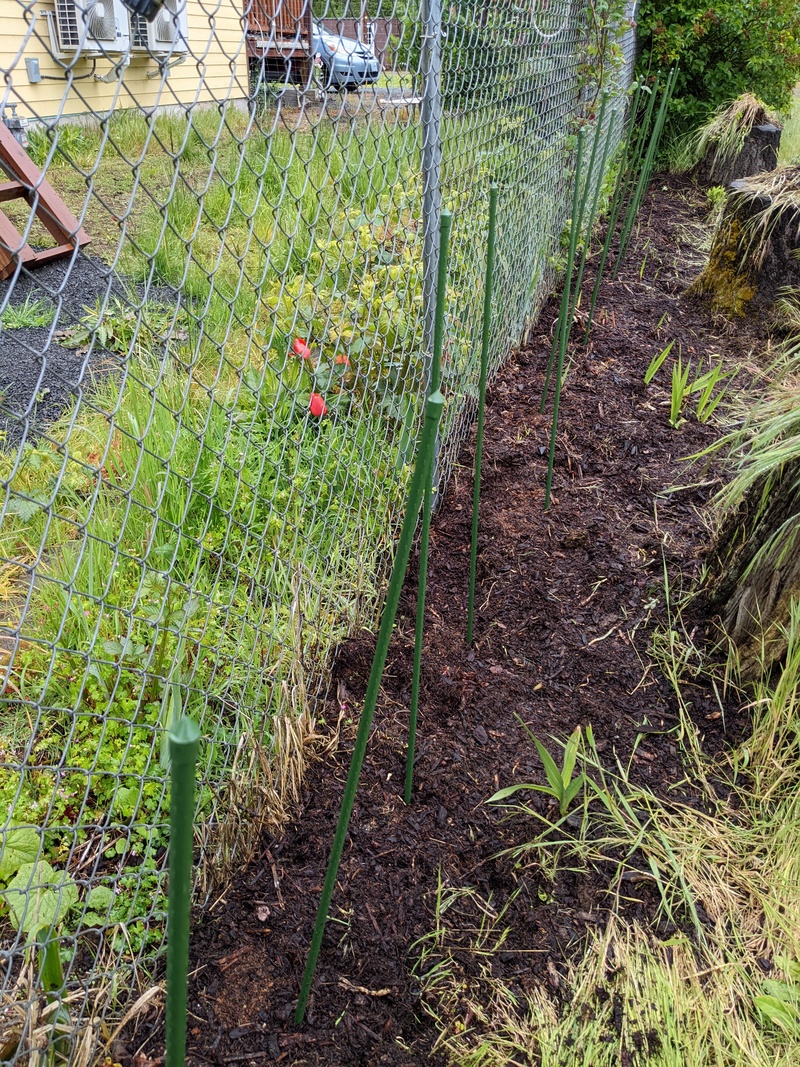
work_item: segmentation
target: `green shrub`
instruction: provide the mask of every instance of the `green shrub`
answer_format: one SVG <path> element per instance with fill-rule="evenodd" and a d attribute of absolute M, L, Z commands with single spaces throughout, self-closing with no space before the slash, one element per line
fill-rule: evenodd
<path fill-rule="evenodd" d="M 749 91 L 775 109 L 785 109 L 790 102 L 793 88 L 800 77 L 800 8 L 795 0 L 722 0 L 711 5 L 705 0 L 642 0 L 637 18 L 641 48 L 639 66 L 640 72 L 653 74 L 657 69 L 666 69 L 677 63 L 680 67 L 672 104 L 673 125 L 691 127 L 707 117 L 710 111 Z"/>

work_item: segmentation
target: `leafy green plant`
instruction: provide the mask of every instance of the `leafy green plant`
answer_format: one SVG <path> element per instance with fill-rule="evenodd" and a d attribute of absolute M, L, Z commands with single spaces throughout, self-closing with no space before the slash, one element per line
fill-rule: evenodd
<path fill-rule="evenodd" d="M 60 923 L 67 913 L 78 904 L 78 891 L 74 882 L 65 872 L 56 870 L 45 859 L 20 864 L 2 892 L 12 924 L 30 938 L 42 928 L 51 929 Z"/>
<path fill-rule="evenodd" d="M 13 329 L 45 327 L 51 324 L 55 316 L 55 308 L 51 302 L 44 298 L 33 298 L 32 294 L 28 294 L 23 303 L 16 306 L 9 303 L 0 315 L 0 322 L 3 328 Z"/>
<path fill-rule="evenodd" d="M 123 356 L 143 347 L 168 341 L 183 341 L 187 336 L 185 327 L 188 317 L 186 311 L 165 307 L 152 303 L 141 308 L 137 307 L 138 300 L 134 297 L 130 299 L 112 297 L 108 303 L 94 308 L 85 308 L 85 312 L 78 324 L 61 333 L 58 337 L 62 345 L 84 351 L 93 343 Z"/>
<path fill-rule="evenodd" d="M 39 855 L 40 847 L 40 838 L 36 831 L 31 827 L 12 825 L 2 833 L 2 846 L 0 850 L 0 882 L 5 884 L 17 873 L 21 866 L 34 863 Z"/>
<path fill-rule="evenodd" d="M 691 369 L 691 361 L 687 361 L 684 366 L 680 353 L 672 369 L 669 423 L 676 429 L 681 423 L 681 412 L 684 400 L 689 390 L 689 377 Z"/>
<path fill-rule="evenodd" d="M 676 429 L 682 421 L 682 413 L 686 399 L 691 394 L 698 393 L 696 412 L 699 421 L 706 422 L 717 408 L 725 393 L 725 388 L 715 391 L 723 381 L 729 380 L 735 372 L 725 372 L 721 359 L 707 371 L 692 379 L 692 360 L 683 361 L 681 351 L 672 368 L 670 403 L 670 424 Z M 674 339 L 651 361 L 644 376 L 644 384 L 649 384 L 662 366 L 674 345 Z"/>
<path fill-rule="evenodd" d="M 547 785 L 521 783 L 502 788 L 489 798 L 489 803 L 497 803 L 505 800 L 521 790 L 531 790 L 544 793 L 553 797 L 557 802 L 560 816 L 564 817 L 573 801 L 584 787 L 586 780 L 585 773 L 574 774 L 576 762 L 582 738 L 582 729 L 578 726 L 565 744 L 563 761 L 560 769 L 544 746 L 535 736 L 531 735 L 543 765 L 547 779 Z"/>
<path fill-rule="evenodd" d="M 590 87 L 595 101 L 603 89 L 613 84 L 625 62 L 626 58 L 622 43 L 623 36 L 633 27 L 630 20 L 631 8 L 627 0 L 587 0 L 588 32 L 580 73 L 582 83 Z"/>
<path fill-rule="evenodd" d="M 712 6 L 705 0 L 642 0 L 637 11 L 638 34 L 641 48 L 637 68 L 644 74 L 651 75 L 658 69 L 664 70 L 678 64 L 680 70 L 671 108 L 673 117 L 679 126 L 693 126 L 703 121 L 714 108 L 727 104 L 745 92 L 753 93 L 775 109 L 784 109 L 800 76 L 800 11 L 795 0 L 718 0 Z"/>
<path fill-rule="evenodd" d="M 49 1036 L 46 1062 L 51 1065 L 68 1057 L 70 1049 L 69 1038 L 73 1025 L 68 1006 L 61 998 L 65 983 L 60 944 L 68 916 L 78 910 L 80 904 L 78 886 L 65 871 L 55 869 L 48 861 L 39 858 L 41 846 L 39 833 L 32 827 L 11 825 L 2 834 L 0 845 L 0 917 L 5 907 L 9 923 L 24 936 L 28 954 L 37 953 L 39 957 L 38 978 L 47 1001 L 53 1007 L 47 1011 Z M 100 885 L 87 892 L 80 919 L 82 929 L 106 925 L 116 903 L 115 894 L 109 887 Z M 4 1058 L 13 1056 L 18 1047 L 18 1038 L 13 1037 L 0 1048 Z"/>
<path fill-rule="evenodd" d="M 674 338 L 662 351 L 653 358 L 646 371 L 643 379 L 645 384 L 649 384 L 668 356 L 675 344 Z"/>
<path fill-rule="evenodd" d="M 714 396 L 714 391 L 723 380 L 730 380 L 734 372 L 724 372 L 721 360 L 711 368 L 711 369 L 694 380 L 689 387 L 689 393 L 699 393 L 696 410 L 699 421 L 706 422 L 713 413 L 723 398 L 726 390 L 721 388 Z"/>
<path fill-rule="evenodd" d="M 48 861 L 39 858 L 41 849 L 40 834 L 31 826 L 12 825 L 3 834 L 0 863 L 0 900 L 5 905 L 11 924 L 31 941 L 61 926 L 67 915 L 79 905 L 79 892 L 74 880 L 64 871 L 55 869 Z M 104 923 L 115 898 L 112 890 L 105 886 L 96 886 L 87 893 L 83 927 Z"/>
<path fill-rule="evenodd" d="M 762 1018 L 778 1029 L 793 1037 L 800 1038 L 800 964 L 794 961 L 779 958 L 778 963 L 787 974 L 790 980 L 784 981 L 769 979 L 762 983 L 763 993 L 753 998 L 754 1005 Z"/>
<path fill-rule="evenodd" d="M 718 215 L 724 205 L 727 195 L 725 188 L 722 186 L 713 186 L 706 191 L 707 198 L 710 204 L 713 215 Z"/>

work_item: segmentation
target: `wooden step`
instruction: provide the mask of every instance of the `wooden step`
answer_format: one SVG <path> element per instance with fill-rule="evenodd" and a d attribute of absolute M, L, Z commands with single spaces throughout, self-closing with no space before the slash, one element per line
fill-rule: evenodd
<path fill-rule="evenodd" d="M 90 242 L 89 236 L 5 125 L 0 122 L 0 167 L 10 180 L 0 184 L 0 204 L 21 198 L 32 206 L 37 217 L 58 244 L 53 248 L 37 252 L 28 245 L 0 208 L 0 279 L 5 279 L 13 274 L 19 261 L 30 267 L 43 264 L 68 255 Z"/>
<path fill-rule="evenodd" d="M 5 202 L 26 196 L 29 191 L 22 183 L 15 181 L 8 181 L 10 182 L 0 183 L 0 202 Z"/>

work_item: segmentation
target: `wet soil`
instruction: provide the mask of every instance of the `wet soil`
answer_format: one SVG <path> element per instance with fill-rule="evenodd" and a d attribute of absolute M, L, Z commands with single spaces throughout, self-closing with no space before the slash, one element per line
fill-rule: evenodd
<path fill-rule="evenodd" d="M 699 267 L 691 236 L 702 226 L 706 202 L 702 191 L 673 179 L 655 181 L 636 239 L 617 280 L 604 277 L 590 345 L 584 347 L 576 324 L 562 403 L 552 508 L 542 511 L 550 418 L 537 413 L 558 301 L 551 299 L 527 340 L 491 384 L 487 414 L 474 648 L 465 644 L 474 427 L 432 528 L 426 637 L 413 805 L 402 803 L 416 596 L 415 574 L 408 577 L 306 1020 L 297 1026 L 293 1015 L 374 645 L 370 634 L 348 642 L 339 651 L 327 722 L 340 721 L 341 747 L 309 768 L 301 809 L 281 840 L 264 837 L 258 855 L 220 900 L 194 918 L 188 1059 L 195 1064 L 413 1065 L 444 1062 L 433 1049 L 437 1031 L 419 1002 L 417 942 L 433 929 L 437 884 L 472 886 L 502 905 L 516 888 L 512 940 L 493 962 L 498 975 L 556 986 L 565 961 L 580 952 L 587 929 L 605 923 L 610 906 L 607 871 L 562 872 L 545 893 L 535 864 L 519 869 L 502 851 L 530 839 L 531 820 L 506 818 L 486 801 L 500 786 L 545 780 L 529 731 L 548 743 L 590 723 L 604 760 L 631 762 L 633 778 L 662 794 L 684 778 L 675 729 L 677 704 L 648 655 L 653 628 L 665 624 L 665 565 L 674 597 L 695 578 L 708 538 L 702 508 L 718 483 L 713 467 L 683 461 L 709 444 L 719 431 L 691 416 L 676 430 L 669 423 L 671 358 L 647 387 L 642 380 L 651 359 L 671 341 L 694 363 L 712 353 L 742 365 L 763 342 L 760 324 L 738 324 L 735 331 L 715 322 L 702 302 L 683 293 Z M 698 683 L 690 705 L 707 749 L 716 752 L 745 728 L 744 712 L 732 706 L 722 715 L 712 694 Z M 123 1051 L 143 1061 L 163 1054 L 163 1022 L 156 1012 L 140 1018 Z M 625 906 L 628 916 L 653 922 L 657 905 L 648 883 L 633 880 Z M 704 621 L 689 606 L 686 624 L 702 635 Z M 547 815 L 547 797 L 538 794 L 534 803 Z"/>

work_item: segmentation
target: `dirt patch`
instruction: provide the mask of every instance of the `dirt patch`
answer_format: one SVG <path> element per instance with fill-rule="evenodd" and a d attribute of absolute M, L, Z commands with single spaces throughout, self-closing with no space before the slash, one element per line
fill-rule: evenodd
<path fill-rule="evenodd" d="M 715 484 L 714 473 L 681 462 L 714 439 L 716 430 L 690 416 L 677 431 L 669 424 L 669 361 L 648 387 L 642 377 L 651 360 L 671 339 L 693 363 L 713 353 L 737 363 L 760 341 L 757 326 L 718 331 L 704 304 L 683 294 L 692 277 L 677 249 L 677 235 L 702 221 L 704 194 L 672 178 L 654 182 L 640 231 L 618 280 L 603 282 L 591 345 L 585 350 L 575 328 L 562 407 L 552 510 L 542 513 L 549 424 L 538 405 L 557 304 L 550 301 L 526 345 L 493 381 L 487 417 L 475 648 L 464 644 L 470 539 L 472 441 L 468 442 L 433 528 L 415 798 L 408 808 L 401 800 L 412 659 L 415 580 L 407 582 L 306 1022 L 296 1027 L 292 1018 L 347 769 L 352 737 L 371 662 L 373 638 L 351 640 L 340 649 L 328 721 L 343 716 L 341 750 L 310 768 L 301 811 L 281 841 L 265 837 L 258 857 L 221 900 L 196 917 L 192 943 L 189 1050 L 190 1062 L 358 1065 L 441 1063 L 432 1050 L 437 1034 L 418 1001 L 415 943 L 432 931 L 437 885 L 472 886 L 501 905 L 519 888 L 513 907 L 514 940 L 496 959 L 497 974 L 555 985 L 565 961 L 580 951 L 588 927 L 605 924 L 610 903 L 603 873 L 563 873 L 545 890 L 537 867 L 519 868 L 501 852 L 528 839 L 533 829 L 521 818 L 506 820 L 484 801 L 502 785 L 545 779 L 527 728 L 544 741 L 590 723 L 604 758 L 631 761 L 633 778 L 662 794 L 684 777 L 676 737 L 677 709 L 669 688 L 649 663 L 648 648 L 653 626 L 664 621 L 664 562 L 672 583 L 692 581 L 708 537 L 699 512 Z M 744 727 L 743 713 L 732 707 L 721 717 L 712 694 L 697 686 L 692 710 L 708 749 L 715 752 Z M 157 1056 L 164 1050 L 161 1019 L 152 1016 L 116 1051 Z M 630 918 L 652 919 L 656 904 L 648 883 L 633 883 L 625 907 Z"/>
<path fill-rule="evenodd" d="M 0 328 L 0 429 L 5 447 L 33 440 L 91 386 L 94 379 L 120 364 L 96 345 L 90 354 L 59 344 L 59 332 L 76 324 L 95 302 L 123 292 L 121 285 L 109 268 L 90 257 L 78 254 L 74 261 L 67 259 L 30 271 L 22 271 L 18 278 L 0 282 L 0 301 L 14 307 L 40 302 L 53 310 L 53 322 L 47 327 Z"/>
<path fill-rule="evenodd" d="M 120 300 L 126 308 L 133 306 L 132 298 L 174 306 L 180 301 L 175 292 L 165 287 L 148 286 L 145 294 L 144 287 L 132 283 L 126 288 L 115 271 L 93 256 L 79 254 L 73 259 L 64 259 L 30 271 L 22 270 L 17 278 L 0 282 L 0 306 L 20 308 L 28 301 L 33 304 L 40 303 L 52 310 L 52 322 L 46 327 L 0 328 L 0 447 L 17 446 L 23 442 L 33 442 L 74 403 L 90 395 L 96 382 L 109 373 L 121 373 L 128 360 L 103 349 L 97 342 L 90 346 L 68 347 L 60 342 L 68 331 L 98 307 L 108 307 L 111 300 Z"/>

